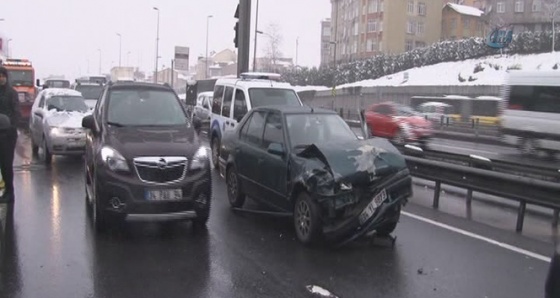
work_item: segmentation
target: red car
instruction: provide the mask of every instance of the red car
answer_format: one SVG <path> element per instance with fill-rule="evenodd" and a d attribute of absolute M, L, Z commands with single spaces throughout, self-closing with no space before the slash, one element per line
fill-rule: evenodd
<path fill-rule="evenodd" d="M 432 127 L 432 123 L 410 107 L 391 102 L 383 102 L 385 103 L 375 104 L 369 107 L 365 112 L 366 121 L 373 136 L 387 138 L 397 145 L 403 145 L 406 143 L 419 143 L 424 146 L 432 136 L 434 132 Z"/>

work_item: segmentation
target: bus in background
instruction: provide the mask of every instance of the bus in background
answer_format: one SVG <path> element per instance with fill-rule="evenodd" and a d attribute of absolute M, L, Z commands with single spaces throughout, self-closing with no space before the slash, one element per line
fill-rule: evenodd
<path fill-rule="evenodd" d="M 532 155 L 541 150 L 554 156 L 560 149 L 560 73 L 556 71 L 510 71 L 502 92 L 503 97 L 506 101 L 507 106 L 502 116 L 500 130 L 501 137 L 504 142 L 518 147 L 521 152 L 526 155 Z"/>
<path fill-rule="evenodd" d="M 461 122 L 469 123 L 474 120 L 478 122 L 478 124 L 491 125 L 498 125 L 505 106 L 505 102 L 501 97 L 487 96 L 481 96 L 473 98 L 467 96 L 453 95 L 441 96 L 443 97 L 431 96 L 413 96 L 411 99 L 411 107 L 416 110 L 420 108 L 422 104 L 433 102 L 443 103 L 451 106 L 452 113 L 447 115 L 454 123 Z"/>
<path fill-rule="evenodd" d="M 8 72 L 8 80 L 10 85 L 17 91 L 20 104 L 20 109 L 22 118 L 21 119 L 23 123 L 27 123 L 29 121 L 31 108 L 37 94 L 37 89 L 35 85 L 35 72 L 32 63 L 27 59 L 7 59 L 1 62 L 0 64 L 6 68 Z"/>

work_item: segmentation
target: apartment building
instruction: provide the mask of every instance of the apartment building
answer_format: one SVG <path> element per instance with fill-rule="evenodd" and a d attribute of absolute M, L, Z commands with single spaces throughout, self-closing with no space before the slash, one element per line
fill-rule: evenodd
<path fill-rule="evenodd" d="M 331 0 L 332 7 L 331 20 L 332 35 L 331 40 L 331 50 L 335 51 L 333 55 L 337 62 L 347 62 L 372 57 L 380 53 L 395 54 L 426 46 L 432 43 L 439 41 L 441 36 L 442 0 Z"/>
<path fill-rule="evenodd" d="M 447 3 L 442 10 L 442 40 L 454 40 L 472 37 L 485 37 L 487 34 L 485 23 L 481 17 L 484 13 L 483 11 L 473 6 L 469 6 L 452 3 Z"/>
<path fill-rule="evenodd" d="M 321 59 L 320 66 L 327 66 L 332 64 L 334 60 L 331 49 L 333 47 L 331 43 L 332 39 L 331 38 L 332 34 L 331 29 L 332 31 L 331 24 L 331 18 L 321 21 Z"/>
<path fill-rule="evenodd" d="M 528 31 L 535 32 L 552 30 L 552 13 L 556 10 L 556 16 L 560 18 L 560 5 L 553 3 L 558 3 L 558 1 L 552 0 L 487 0 L 485 15 L 485 20 L 493 27 L 504 25 L 512 25 L 515 33 Z"/>

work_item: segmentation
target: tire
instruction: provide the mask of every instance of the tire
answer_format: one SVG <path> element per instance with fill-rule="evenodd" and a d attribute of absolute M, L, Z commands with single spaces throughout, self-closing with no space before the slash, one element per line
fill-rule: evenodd
<path fill-rule="evenodd" d="M 246 196 L 243 191 L 240 183 L 238 174 L 234 165 L 227 168 L 226 176 L 227 194 L 230 205 L 234 208 L 242 208 L 245 202 Z"/>
<path fill-rule="evenodd" d="M 33 137 L 31 137 L 31 144 L 32 152 L 32 156 L 37 157 L 38 157 L 39 147 L 40 146 L 36 145 L 33 139 Z"/>
<path fill-rule="evenodd" d="M 97 197 L 98 192 L 96 179 L 95 176 L 92 180 L 92 190 L 93 194 L 92 207 L 91 206 L 92 212 L 92 222 L 97 233 L 103 233 L 107 231 L 108 227 L 108 217 L 106 213 L 101 209 L 98 203 L 98 195 Z"/>
<path fill-rule="evenodd" d="M 214 136 L 212 139 L 211 146 L 212 158 L 212 162 L 214 169 L 219 169 L 219 154 L 220 142 L 218 138 L 219 137 Z"/>
<path fill-rule="evenodd" d="M 313 245 L 319 243 L 323 236 L 322 231 L 322 223 L 320 209 L 319 207 L 306 192 L 301 192 L 297 197 L 294 208 L 294 215 L 293 219 L 297 237 L 299 241 L 306 245 Z"/>
<path fill-rule="evenodd" d="M 396 228 L 397 227 L 401 212 L 401 205 L 398 205 L 394 211 L 392 211 L 396 213 L 394 216 L 393 214 L 394 220 L 385 224 L 381 226 L 377 229 L 377 234 L 381 236 L 389 236 Z"/>
<path fill-rule="evenodd" d="M 44 135 L 41 142 L 42 155 L 42 159 L 45 164 L 50 164 L 52 161 L 52 155 L 49 150 L 47 145 L 46 138 Z"/>
<path fill-rule="evenodd" d="M 211 210 L 212 197 L 212 193 L 210 190 L 210 193 L 206 199 L 206 207 L 203 209 L 199 209 L 197 212 L 197 218 L 196 218 L 192 220 L 193 228 L 196 230 L 203 230 L 207 228 L 207 224 L 210 216 Z M 200 204 L 200 200 L 196 202 Z"/>

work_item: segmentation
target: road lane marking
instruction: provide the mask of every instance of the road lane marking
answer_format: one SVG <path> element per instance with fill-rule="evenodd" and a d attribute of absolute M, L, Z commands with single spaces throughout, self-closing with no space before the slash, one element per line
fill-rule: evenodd
<path fill-rule="evenodd" d="M 413 214 L 408 212 L 402 211 L 402 214 L 420 221 L 434 225 L 445 229 L 454 232 L 461 234 L 465 236 L 480 240 L 496 246 L 504 248 L 508 250 L 522 254 L 526 256 L 530 257 L 546 262 L 551 263 L 551 258 L 517 247 L 501 242 L 458 228 L 442 223 L 423 217 Z"/>

